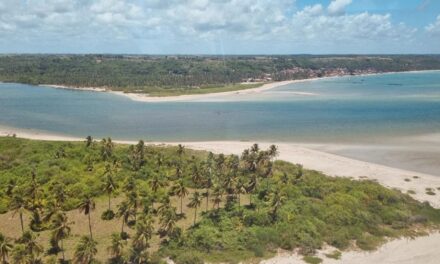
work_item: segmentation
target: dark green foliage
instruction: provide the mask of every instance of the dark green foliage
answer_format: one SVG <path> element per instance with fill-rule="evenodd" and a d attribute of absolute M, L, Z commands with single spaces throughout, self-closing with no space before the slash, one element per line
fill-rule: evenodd
<path fill-rule="evenodd" d="M 318 258 L 319 257 L 310 256 L 306 256 L 302 259 L 307 263 L 312 264 L 318 264 L 322 263 L 322 259 Z"/>
<path fill-rule="evenodd" d="M 405 234 L 414 223 L 426 225 L 426 221 L 438 224 L 440 220 L 440 212 L 427 204 L 420 204 L 408 196 L 399 192 L 385 188 L 372 181 L 357 181 L 345 178 L 329 178 L 317 172 L 304 170 L 302 178 L 294 183 L 281 186 L 281 191 L 288 197 L 278 211 L 275 223 L 267 213 L 271 211 L 268 195 L 264 195 L 265 184 L 261 184 L 260 195 L 255 196 L 257 209 L 245 206 L 231 210 L 222 209 L 205 215 L 197 226 L 185 233 L 184 237 L 176 241 L 171 241 L 167 248 L 172 251 L 184 248 L 204 253 L 208 259 L 213 258 L 217 254 L 221 255 L 225 251 L 241 250 L 246 255 L 263 256 L 268 251 L 273 251 L 279 248 L 290 250 L 298 247 L 303 255 L 313 255 L 317 249 L 321 248 L 324 242 L 340 249 L 345 249 L 350 245 L 350 241 L 356 240 L 359 248 L 366 250 L 373 250 L 384 241 L 384 237 L 397 237 Z M 277 183 L 286 173 L 295 175 L 298 168 L 294 165 L 283 162 L 276 162 L 274 174 L 269 181 L 269 193 L 273 192 L 272 188 L 279 188 Z"/>
<path fill-rule="evenodd" d="M 251 87 L 239 85 L 242 81 L 250 79 L 259 80 L 269 77 L 273 80 L 303 79 L 313 76 L 324 76 L 332 70 L 343 69 L 346 74 L 358 73 L 364 71 L 382 72 L 418 70 L 440 69 L 440 57 L 435 55 L 406 55 L 348 56 L 309 56 L 305 55 L 287 56 L 176 56 L 119 55 L 5 55 L 0 57 L 0 81 L 36 84 L 48 84 L 65 85 L 79 87 L 102 87 L 130 92 L 144 92 L 156 95 L 168 95 L 225 91 L 242 89 Z"/>
<path fill-rule="evenodd" d="M 111 210 L 107 210 L 103 212 L 101 216 L 102 221 L 103 220 L 108 220 L 106 221 L 114 219 L 115 215 L 115 213 Z"/>

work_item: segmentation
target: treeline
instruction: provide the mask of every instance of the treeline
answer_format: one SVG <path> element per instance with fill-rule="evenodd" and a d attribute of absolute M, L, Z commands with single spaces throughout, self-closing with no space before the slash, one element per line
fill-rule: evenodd
<path fill-rule="evenodd" d="M 0 221 L 11 225 L 0 225 L 0 257 L 6 263 L 136 263 L 163 263 L 163 257 L 170 257 L 179 264 L 212 262 L 237 263 L 241 260 L 271 256 L 279 248 L 290 250 L 297 249 L 307 260 L 320 261 L 311 256 L 325 244 L 344 250 L 355 245 L 361 249 L 372 250 L 385 241 L 385 237 L 414 236 L 436 228 L 440 222 L 440 210 L 434 209 L 427 203 L 419 203 L 405 194 L 383 187 L 373 181 L 357 181 L 346 178 L 328 177 L 318 172 L 306 170 L 301 166 L 275 160 L 278 153 L 275 145 L 264 151 L 256 144 L 239 155 L 227 155 L 193 151 L 182 146 L 172 147 L 148 146 L 141 141 L 135 145 L 115 145 L 109 138 L 96 142 L 89 136 L 84 143 L 46 142 L 32 141 L 13 138 L 0 138 L 0 210 L 6 215 L 0 215 Z M 98 216 L 95 211 L 100 206 L 105 208 Z M 336 258 L 341 254 L 337 251 L 328 256 Z M 11 217 L 17 220 L 11 224 Z"/>
<path fill-rule="evenodd" d="M 323 76 L 334 70 L 341 70 L 347 74 L 365 71 L 381 72 L 440 69 L 440 56 L 434 55 L 418 55 L 334 56 L 219 56 L 160 56 L 126 55 L 2 55 L 0 59 L 0 81 L 34 84 L 54 84 L 81 87 L 105 87 L 116 90 L 121 90 L 133 92 L 152 92 L 170 89 L 202 89 L 237 84 L 247 80 L 271 80 L 276 81 L 292 79 L 307 78 L 313 76 Z"/>

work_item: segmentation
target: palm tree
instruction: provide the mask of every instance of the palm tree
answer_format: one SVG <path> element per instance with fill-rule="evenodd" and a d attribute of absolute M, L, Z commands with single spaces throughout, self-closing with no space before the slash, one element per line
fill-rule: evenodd
<path fill-rule="evenodd" d="M 30 205 L 30 210 L 34 211 L 38 208 L 40 207 L 39 199 L 42 192 L 42 191 L 38 182 L 37 183 L 36 175 L 35 171 L 32 171 L 31 175 L 31 179 L 30 184 L 26 190 L 26 194 L 30 199 L 31 204 Z"/>
<path fill-rule="evenodd" d="M 88 220 L 90 236 L 90 239 L 93 240 L 92 232 L 91 219 L 90 215 L 91 213 L 95 208 L 95 203 L 93 199 L 89 196 L 86 196 L 79 205 L 78 207 L 81 213 L 83 213 L 88 216 Z"/>
<path fill-rule="evenodd" d="M 214 208 L 216 206 L 218 211 L 221 201 L 222 201 L 223 189 L 221 187 L 217 185 L 218 186 L 214 186 L 212 194 L 212 201 L 214 205 L 213 204 Z"/>
<path fill-rule="evenodd" d="M 113 155 L 113 150 L 114 146 L 110 137 L 106 139 L 102 139 L 101 144 L 101 156 L 104 161 L 106 161 L 110 159 Z"/>
<path fill-rule="evenodd" d="M 148 182 L 149 185 L 151 189 L 156 194 L 159 189 L 164 187 L 167 186 L 166 175 L 162 174 L 162 175 L 158 173 L 154 173 L 152 176 L 152 177 Z"/>
<path fill-rule="evenodd" d="M 43 248 L 37 241 L 37 235 L 30 231 L 26 231 L 17 241 L 18 243 L 23 244 L 28 255 L 31 261 L 30 263 L 37 263 L 38 259 L 38 256 L 43 252 Z"/>
<path fill-rule="evenodd" d="M 246 186 L 242 178 L 239 178 L 236 184 L 235 188 L 236 188 L 235 192 L 238 196 L 238 205 L 240 208 L 241 202 L 241 194 L 245 194 L 246 192 Z"/>
<path fill-rule="evenodd" d="M 116 214 L 118 218 L 122 218 L 121 235 L 124 233 L 124 227 L 127 222 L 128 222 L 129 218 L 133 213 L 132 209 L 127 201 L 124 201 L 119 204 L 117 214 Z"/>
<path fill-rule="evenodd" d="M 103 185 L 103 191 L 105 191 L 107 193 L 108 197 L 108 210 L 110 213 L 111 209 L 111 197 L 112 193 L 116 191 L 118 187 L 117 183 L 115 181 L 110 171 L 106 176 Z"/>
<path fill-rule="evenodd" d="M 76 246 L 74 256 L 74 263 L 87 264 L 91 263 L 93 261 L 94 257 L 97 253 L 97 242 L 90 236 L 82 236 L 80 240 L 79 244 Z"/>
<path fill-rule="evenodd" d="M 180 213 L 182 216 L 183 212 L 183 199 L 188 193 L 188 191 L 186 187 L 185 186 L 183 179 L 179 179 L 176 184 L 172 186 L 171 191 L 171 192 L 173 195 L 177 195 L 180 199 Z"/>
<path fill-rule="evenodd" d="M 126 240 L 125 240 L 122 238 L 120 233 L 113 233 L 111 236 L 111 244 L 108 248 L 108 250 L 113 259 L 119 259 L 122 257 L 124 248 L 126 244 Z"/>
<path fill-rule="evenodd" d="M 140 203 L 138 193 L 135 191 L 131 191 L 133 192 L 128 193 L 127 198 L 127 203 L 132 212 L 132 215 L 134 216 L 134 220 L 136 223 L 137 217 L 137 211 L 139 204 Z"/>
<path fill-rule="evenodd" d="M 171 202 L 169 198 L 170 197 L 166 197 L 162 199 L 161 204 L 158 208 L 157 210 L 157 214 L 162 214 L 162 213 L 170 208 L 171 208 Z"/>
<path fill-rule="evenodd" d="M 70 225 L 74 222 L 68 222 L 68 220 L 67 215 L 63 212 L 61 213 L 56 214 L 52 221 L 52 225 L 53 229 L 52 234 L 52 238 L 56 243 L 61 242 L 61 247 L 63 264 L 65 261 L 64 243 L 64 239 L 65 239 L 70 236 L 71 230 Z"/>
<path fill-rule="evenodd" d="M 93 143 L 93 139 L 92 136 L 87 136 L 85 142 L 87 148 L 91 147 Z"/>
<path fill-rule="evenodd" d="M 66 200 L 67 200 L 68 196 L 66 193 L 64 184 L 60 183 L 55 183 L 49 187 L 49 189 L 55 202 L 55 206 L 59 209 L 62 209 Z"/>
<path fill-rule="evenodd" d="M 0 258 L 2 259 L 2 263 L 5 264 L 9 263 L 7 261 L 7 259 L 9 254 L 12 250 L 13 249 L 13 245 L 10 238 L 7 237 L 0 233 Z"/>
<path fill-rule="evenodd" d="M 178 218 L 175 207 L 169 207 L 165 210 L 161 211 L 160 218 L 159 217 L 160 226 L 162 233 L 161 235 L 169 235 L 173 233 L 175 229 Z"/>
<path fill-rule="evenodd" d="M 201 174 L 199 170 L 198 164 L 195 163 L 194 162 L 192 166 L 191 179 L 193 183 L 196 187 L 199 187 L 202 182 L 202 178 Z"/>
<path fill-rule="evenodd" d="M 130 263 L 137 264 L 147 264 L 150 258 L 149 259 L 149 254 L 148 250 L 145 250 L 139 251 L 133 248 L 131 248 L 130 261 Z"/>
<path fill-rule="evenodd" d="M 126 193 L 134 192 L 136 189 L 136 183 L 134 177 L 128 176 L 128 178 L 127 176 L 123 185 L 123 191 Z"/>
<path fill-rule="evenodd" d="M 276 189 L 273 193 L 271 193 L 269 200 L 269 202 L 271 210 L 271 214 L 274 221 L 276 218 L 277 212 L 278 210 L 284 203 L 287 198 L 287 197 L 280 189 Z"/>
<path fill-rule="evenodd" d="M 258 153 L 260 149 L 258 144 L 256 143 L 254 144 L 253 144 L 250 151 L 253 153 Z"/>
<path fill-rule="evenodd" d="M 16 180 L 14 179 L 10 179 L 8 182 L 7 186 L 6 187 L 5 193 L 9 198 L 13 198 L 12 197 L 14 193 L 14 191 L 17 186 Z"/>
<path fill-rule="evenodd" d="M 147 216 L 146 217 L 142 217 L 142 218 L 136 225 L 136 232 L 133 238 L 133 248 L 140 251 L 145 250 L 149 247 L 148 243 L 151 238 L 153 234 L 154 229 L 153 228 L 153 220 L 151 217 Z"/>
<path fill-rule="evenodd" d="M 269 148 L 268 153 L 272 161 L 279 153 L 278 150 L 278 147 L 275 145 L 271 145 Z"/>
<path fill-rule="evenodd" d="M 13 248 L 12 253 L 12 263 L 17 264 L 28 264 L 32 263 L 32 260 L 30 255 L 29 255 L 25 245 L 20 243 L 16 243 Z"/>
<path fill-rule="evenodd" d="M 179 144 L 178 143 L 177 155 L 178 153 L 180 163 L 182 163 L 182 157 L 185 151 L 185 147 L 183 145 Z"/>
<path fill-rule="evenodd" d="M 195 225 L 197 217 L 197 208 L 201 205 L 202 201 L 202 197 L 198 191 L 194 192 L 190 200 L 190 204 L 189 202 L 188 207 L 193 208 L 195 209 L 194 214 L 194 225 Z"/>
<path fill-rule="evenodd" d="M 19 215 L 22 233 L 23 235 L 24 233 L 24 225 L 23 214 L 25 211 L 27 203 L 26 202 L 23 197 L 19 193 L 15 193 L 12 198 L 9 205 L 9 209 L 13 211 L 13 216 L 18 213 Z"/>

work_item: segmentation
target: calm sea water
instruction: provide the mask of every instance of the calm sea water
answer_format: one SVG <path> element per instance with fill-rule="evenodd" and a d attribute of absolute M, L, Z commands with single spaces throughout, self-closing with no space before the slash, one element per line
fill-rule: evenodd
<path fill-rule="evenodd" d="M 91 135 L 97 138 L 108 136 L 119 139 L 130 140 L 142 139 L 155 141 L 228 140 L 248 140 L 302 142 L 374 142 L 397 137 L 440 132 L 440 72 L 426 72 L 422 73 L 405 73 L 370 76 L 347 77 L 292 84 L 245 97 L 236 95 L 210 102 L 147 103 L 133 101 L 124 97 L 105 93 L 67 90 L 19 84 L 0 84 L 0 126 L 34 129 L 82 137 Z M 315 94 L 312 96 L 298 95 L 297 91 Z M 233 100 L 225 102 L 225 98 Z"/>

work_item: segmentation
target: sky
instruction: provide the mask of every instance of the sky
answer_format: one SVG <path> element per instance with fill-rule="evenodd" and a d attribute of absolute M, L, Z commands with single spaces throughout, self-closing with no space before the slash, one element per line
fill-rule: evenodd
<path fill-rule="evenodd" d="M 0 53 L 106 53 L 139 54 L 408 54 L 440 53 L 440 0 L 118 0 L 0 0 Z"/>

